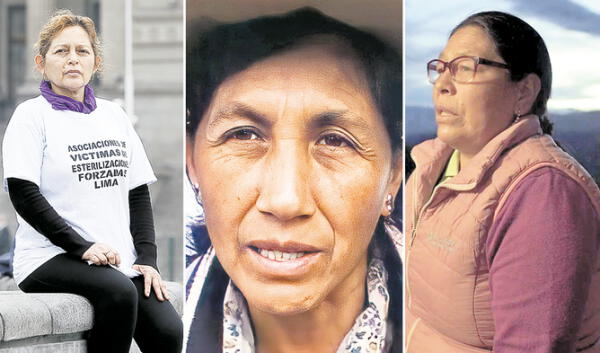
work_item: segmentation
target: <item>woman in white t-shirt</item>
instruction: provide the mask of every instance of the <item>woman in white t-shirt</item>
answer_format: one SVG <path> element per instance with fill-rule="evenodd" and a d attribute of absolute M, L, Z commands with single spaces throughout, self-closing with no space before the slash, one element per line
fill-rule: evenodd
<path fill-rule="evenodd" d="M 143 352 L 180 352 L 182 337 L 181 320 L 168 300 L 169 296 L 157 270 L 152 211 L 147 184 L 156 180 L 142 145 L 128 118 L 119 106 L 95 97 L 88 83 L 101 64 L 100 48 L 93 21 L 64 10 L 56 13 L 41 30 L 37 45 L 36 68 L 43 76 L 39 96 L 24 102 L 17 107 L 6 130 L 3 145 L 4 182 L 18 215 L 14 262 L 15 279 L 21 289 L 27 292 L 67 292 L 81 295 L 89 299 L 94 308 L 94 325 L 88 337 L 88 352 L 128 352 L 133 337 Z"/>

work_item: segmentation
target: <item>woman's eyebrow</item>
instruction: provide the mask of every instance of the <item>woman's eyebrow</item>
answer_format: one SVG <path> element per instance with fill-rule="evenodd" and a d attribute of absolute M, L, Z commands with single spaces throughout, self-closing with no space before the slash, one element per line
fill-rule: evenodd
<path fill-rule="evenodd" d="M 320 128 L 333 125 L 338 126 L 349 128 L 353 127 L 359 129 L 368 131 L 372 129 L 372 126 L 365 121 L 362 117 L 351 112 L 346 110 L 340 110 L 338 111 L 329 111 L 323 112 L 313 116 L 309 124 L 311 128 Z"/>
<path fill-rule="evenodd" d="M 252 121 L 258 125 L 265 127 L 270 127 L 272 124 L 272 122 L 259 112 L 247 105 L 243 103 L 236 102 L 232 104 L 223 108 L 216 113 L 213 120 L 207 125 L 212 128 L 213 128 L 228 120 L 232 120 L 236 117 L 241 117 L 246 118 Z"/>
<path fill-rule="evenodd" d="M 49 47 L 52 49 L 60 47 L 70 47 L 70 44 L 68 43 L 57 43 Z M 82 47 L 91 48 L 91 46 L 85 43 L 77 43 L 76 42 L 75 47 Z"/>
<path fill-rule="evenodd" d="M 460 50 L 462 51 L 455 52 L 453 57 L 445 59 L 444 58 L 445 55 L 442 51 L 438 57 L 443 60 L 447 60 L 450 61 L 456 58 L 463 56 L 476 56 L 478 55 L 473 55 L 473 53 L 467 50 Z"/>
<path fill-rule="evenodd" d="M 366 131 L 370 131 L 373 127 L 360 116 L 348 110 L 332 110 L 318 113 L 312 116 L 308 123 L 308 128 L 322 128 L 328 126 L 338 126 L 348 128 L 354 128 Z M 237 102 L 223 108 L 217 112 L 211 122 L 208 123 L 209 128 L 213 128 L 227 121 L 240 117 L 246 118 L 265 128 L 270 128 L 274 123 L 262 114 L 253 108 L 243 103 Z"/>

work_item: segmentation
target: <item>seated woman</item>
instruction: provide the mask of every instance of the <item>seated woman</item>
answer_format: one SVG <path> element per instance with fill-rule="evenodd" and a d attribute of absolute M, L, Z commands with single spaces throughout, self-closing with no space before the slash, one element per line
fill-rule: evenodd
<path fill-rule="evenodd" d="M 94 309 L 94 323 L 87 340 L 87 352 L 128 353 L 134 337 L 143 353 L 181 352 L 182 342 L 182 322 L 169 300 L 166 287 L 157 269 L 156 248 L 151 201 L 147 185 L 156 180 L 140 140 L 123 110 L 115 104 L 95 97 L 89 82 L 101 66 L 102 59 L 100 46 L 93 21 L 87 17 L 77 16 L 65 9 L 56 13 L 41 30 L 37 44 L 36 67 L 43 77 L 40 87 L 40 96 L 21 103 L 16 109 L 5 132 L 3 144 L 3 162 L 5 183 L 18 216 L 19 226 L 16 235 L 14 258 L 14 278 L 24 292 L 47 293 L 74 293 L 88 298 Z"/>
<path fill-rule="evenodd" d="M 416 146 L 411 154 L 417 166 L 407 183 L 407 257 L 406 261 L 407 351 L 411 353 L 432 352 L 488 352 L 501 353 L 600 352 L 600 192 L 588 173 L 551 138 L 552 126 L 546 116 L 551 87 L 551 63 L 544 41 L 532 27 L 515 16 L 499 12 L 483 12 L 468 17 L 454 29 L 440 56 L 426 64 L 432 86 L 438 137 Z"/>
<path fill-rule="evenodd" d="M 264 17 L 237 24 L 223 25 L 201 35 L 187 48 L 187 173 L 205 213 L 206 229 L 210 238 L 209 249 L 191 263 L 184 329 L 187 352 L 402 352 L 402 295 L 399 235 L 391 219 L 402 175 L 401 130 L 402 103 L 401 60 L 397 52 L 373 36 L 306 8 L 282 16 Z"/>

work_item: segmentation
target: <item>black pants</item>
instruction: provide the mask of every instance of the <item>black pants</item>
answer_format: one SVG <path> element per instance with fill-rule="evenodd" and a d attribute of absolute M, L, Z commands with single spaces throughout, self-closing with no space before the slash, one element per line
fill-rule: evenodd
<path fill-rule="evenodd" d="M 94 308 L 94 325 L 90 332 L 87 344 L 89 353 L 128 353 L 133 337 L 143 353 L 180 353 L 182 349 L 182 321 L 169 301 L 159 302 L 152 290 L 150 298 L 144 297 L 144 283 L 142 275 L 131 279 L 120 272 L 108 266 L 92 266 L 67 254 L 60 254 L 46 262 L 25 279 L 19 286 L 24 292 L 57 292 L 78 294 L 88 299 Z"/>

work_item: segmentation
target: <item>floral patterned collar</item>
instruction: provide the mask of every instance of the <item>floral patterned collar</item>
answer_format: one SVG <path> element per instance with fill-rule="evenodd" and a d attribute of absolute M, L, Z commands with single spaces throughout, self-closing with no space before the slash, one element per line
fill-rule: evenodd
<path fill-rule="evenodd" d="M 387 321 L 389 298 L 387 287 L 387 273 L 381 260 L 376 258 L 370 261 L 367 277 L 367 293 L 368 305 L 356 319 L 352 328 L 346 335 L 335 353 L 387 353 L 391 344 L 391 326 Z M 246 302 L 242 294 L 236 286 L 230 281 L 226 291 L 223 306 L 223 353 L 255 353 L 254 338 Z"/>

